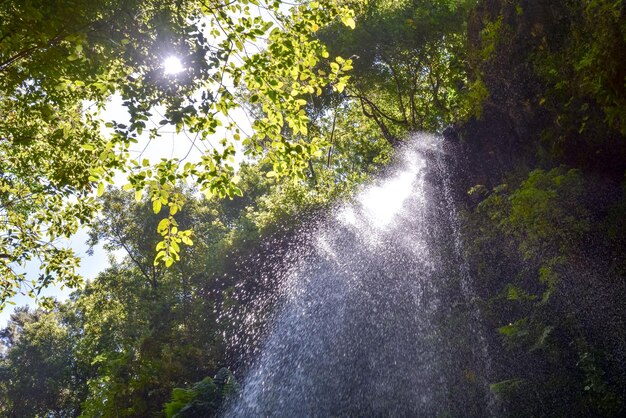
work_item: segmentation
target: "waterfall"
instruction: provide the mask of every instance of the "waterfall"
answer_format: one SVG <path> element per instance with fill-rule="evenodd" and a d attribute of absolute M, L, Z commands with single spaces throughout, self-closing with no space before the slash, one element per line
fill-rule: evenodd
<path fill-rule="evenodd" d="M 489 416 L 491 410 L 487 379 L 489 364 L 485 340 L 480 329 L 480 311 L 476 308 L 467 264 L 464 260 L 458 223 L 440 139 L 421 133 L 397 153 L 396 160 L 385 175 L 363 188 L 351 201 L 339 205 L 306 236 L 310 241 L 306 254 L 284 267 L 283 301 L 255 360 L 243 382 L 240 394 L 225 411 L 226 416 L 240 417 L 369 416 Z"/>

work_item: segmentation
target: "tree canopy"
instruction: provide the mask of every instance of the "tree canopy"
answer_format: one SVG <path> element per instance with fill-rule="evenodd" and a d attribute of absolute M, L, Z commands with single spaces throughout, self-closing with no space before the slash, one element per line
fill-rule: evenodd
<path fill-rule="evenodd" d="M 336 24 L 321 32 L 321 38 L 327 41 L 331 52 L 353 58 L 354 64 L 353 76 L 346 91 L 346 98 L 357 102 L 364 113 L 376 123 L 387 140 L 395 143 L 402 140 L 408 132 L 420 131 L 439 132 L 454 120 L 460 120 L 468 114 L 464 91 L 467 83 L 465 41 L 468 15 L 476 0 L 438 0 L 434 1 L 412 0 L 396 1 L 376 0 L 363 3 L 358 9 L 358 24 L 354 31 L 345 31 Z"/>
<path fill-rule="evenodd" d="M 233 156 L 243 151 L 251 158 L 263 156 L 273 163 L 272 176 L 294 175 L 302 177 L 310 158 L 319 153 L 321 139 L 308 134 L 305 106 L 309 98 L 328 86 L 342 91 L 352 62 L 339 57 L 331 58 L 325 46 L 313 36 L 321 28 L 337 21 L 354 28 L 353 12 L 341 1 L 325 0 L 292 5 L 278 1 L 241 0 L 127 1 L 92 0 L 60 1 L 39 0 L 26 2 L 2 2 L 0 9 L 0 177 L 0 304 L 26 284 L 34 294 L 52 282 L 76 286 L 81 280 L 75 272 L 78 259 L 58 241 L 88 224 L 99 208 L 96 198 L 121 170 L 129 178 L 125 190 L 134 190 L 138 200 L 147 192 L 154 211 L 166 213 L 157 227 L 162 237 L 155 262 L 170 265 L 179 258 L 180 245 L 192 245 L 191 231 L 179 229 L 173 217 L 184 202 L 176 190 L 177 183 L 189 181 L 206 194 L 232 197 L 241 193 L 234 171 Z M 197 161 L 131 159 L 128 148 L 142 136 L 157 137 L 162 126 L 171 126 L 202 141 L 219 135 L 220 144 Z M 120 95 L 129 121 L 102 121 L 99 114 L 113 95 Z M 256 117 L 250 132 L 243 132 L 232 113 L 243 103 L 254 106 Z M 22 267 L 34 259 L 42 263 L 41 276 L 27 283 Z M 180 59 L 182 72 L 167 75 L 162 64 L 171 55 Z"/>

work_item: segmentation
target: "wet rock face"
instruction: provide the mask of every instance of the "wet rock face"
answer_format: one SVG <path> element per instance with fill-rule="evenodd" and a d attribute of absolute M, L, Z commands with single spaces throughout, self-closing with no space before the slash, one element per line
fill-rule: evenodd
<path fill-rule="evenodd" d="M 620 180 L 626 168 L 626 142 L 623 136 L 608 127 L 603 110 L 593 98 L 574 92 L 572 97 L 560 97 L 555 89 L 554 80 L 550 81 L 540 71 L 546 57 L 556 54 L 566 54 L 573 27 L 579 24 L 581 11 L 566 1 L 542 0 L 483 0 L 478 3 L 468 22 L 468 56 L 470 80 L 481 79 L 490 94 L 483 104 L 483 113 L 480 119 L 473 119 L 457 127 L 458 137 L 468 146 L 463 150 L 467 155 L 468 165 L 465 174 L 482 182 L 486 175 L 493 175 L 522 166 L 553 165 L 564 164 Z M 563 68 L 563 79 L 571 78 L 573 69 Z M 580 132 L 579 121 L 589 119 L 586 130 Z M 567 102 L 581 103 L 569 108 Z M 619 54 L 615 53 L 615 62 L 620 61 Z M 622 68 L 622 64 L 615 64 L 617 68 Z"/>
<path fill-rule="evenodd" d="M 479 119 L 472 119 L 458 128 L 459 136 L 469 145 L 465 151 L 469 153 L 469 172 L 475 170 L 478 177 L 497 174 L 511 168 L 514 158 L 523 163 L 532 163 L 536 147 L 543 129 L 551 123 L 550 118 L 538 103 L 546 87 L 536 74 L 531 55 L 536 52 L 548 28 L 545 20 L 554 13 L 550 10 L 550 2 L 544 0 L 511 2 L 503 0 L 484 0 L 479 3 L 471 17 L 468 26 L 468 36 L 470 71 L 470 79 L 481 78 L 490 94 L 483 104 L 483 113 Z"/>
<path fill-rule="evenodd" d="M 452 142 L 458 142 L 459 138 L 458 133 L 455 126 L 451 125 L 444 129 L 442 133 L 443 136 L 445 140 Z"/>

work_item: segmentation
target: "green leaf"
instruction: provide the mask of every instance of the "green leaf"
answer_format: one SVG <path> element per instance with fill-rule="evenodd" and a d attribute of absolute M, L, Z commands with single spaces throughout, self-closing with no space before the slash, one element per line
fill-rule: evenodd
<path fill-rule="evenodd" d="M 157 214 L 161 211 L 162 205 L 160 199 L 157 199 L 152 202 L 153 210 L 154 213 Z"/>
<path fill-rule="evenodd" d="M 167 218 L 163 218 L 159 223 L 157 227 L 157 231 L 162 235 L 164 235 L 167 231 L 170 225 L 170 220 Z M 159 249 L 158 247 L 157 245 L 157 249 Z"/>
<path fill-rule="evenodd" d="M 343 19 L 342 17 L 342 22 L 347 26 L 352 29 L 355 29 L 356 24 L 355 23 L 354 19 L 351 17 L 344 17 Z"/>

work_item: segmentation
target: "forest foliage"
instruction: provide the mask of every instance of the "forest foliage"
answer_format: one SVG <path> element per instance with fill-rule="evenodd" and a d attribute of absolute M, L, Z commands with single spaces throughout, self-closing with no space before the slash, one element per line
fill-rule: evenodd
<path fill-rule="evenodd" d="M 126 256 L 73 293 L 69 300 L 35 308 L 17 308 L 0 334 L 0 414 L 8 416 L 212 416 L 236 388 L 236 383 L 273 307 L 274 261 L 286 255 L 299 227 L 356 189 L 389 161 L 394 149 L 411 131 L 449 132 L 447 145 L 456 151 L 461 168 L 455 178 L 466 250 L 494 366 L 486 377 L 500 416 L 623 416 L 626 410 L 626 305 L 626 224 L 626 101 L 626 4 L 618 0 L 551 1 L 481 0 L 306 2 L 287 15 L 277 2 L 263 3 L 282 31 L 252 11 L 259 1 L 232 2 L 126 2 L 127 7 L 113 10 L 108 2 L 7 2 L 0 9 L 4 23 L 0 32 L 0 116 L 0 263 L 4 301 L 28 279 L 11 269 L 32 258 L 41 258 L 45 273 L 30 285 L 34 292 L 56 281 L 77 287 L 76 256 L 54 243 L 56 238 L 74 234 L 80 225 L 90 225 L 90 244 L 125 250 Z M 193 165 L 177 161 L 131 161 L 128 148 L 142 132 L 159 135 L 148 117 L 160 105 L 164 124 L 206 139 L 216 134 L 221 123 L 231 130 L 222 147 Z M 86 101 L 101 109 L 113 93 L 122 94 L 131 122 L 110 121 L 106 132 L 95 114 L 85 111 Z M 180 78 L 161 78 L 161 58 L 171 46 L 181 51 L 189 67 Z M 255 115 L 254 133 L 247 138 L 227 115 L 241 102 Z M 130 176 L 124 190 L 106 185 L 119 167 Z M 231 156 L 242 151 L 251 157 L 235 171 Z M 478 381 L 465 370 L 457 370 L 465 383 Z M 252 48 L 263 38 L 266 49 Z"/>
<path fill-rule="evenodd" d="M 76 287 L 81 281 L 76 272 L 77 256 L 56 242 L 75 234 L 80 226 L 87 226 L 99 207 L 96 199 L 120 170 L 128 178 L 124 190 L 134 191 L 139 200 L 143 192 L 149 194 L 155 213 L 163 212 L 163 221 L 157 225 L 162 238 L 154 261 L 169 266 L 179 259 L 181 245 L 192 245 L 191 231 L 178 228 L 173 217 L 183 204 L 182 196 L 175 191 L 178 183 L 187 181 L 196 185 L 203 194 L 230 198 L 241 193 L 234 170 L 234 155 L 244 152 L 250 157 L 272 160 L 274 176 L 291 175 L 303 178 L 309 158 L 320 153 L 320 138 L 308 134 L 308 118 L 303 107 L 324 88 L 343 90 L 352 61 L 330 56 L 326 48 L 314 35 L 318 30 L 336 21 L 353 28 L 353 12 L 344 2 L 324 1 L 307 2 L 283 11 L 280 1 L 125 1 L 118 5 L 108 1 L 10 1 L 0 4 L 1 29 L 0 70 L 0 150 L 1 154 L 0 203 L 3 222 L 0 243 L 1 305 L 19 289 L 29 287 L 33 296 L 52 282 Z M 144 132 L 154 140 L 165 125 L 194 138 L 188 147 L 217 136 L 216 145 L 197 161 L 166 158 L 156 161 L 131 155 L 130 148 Z M 114 95 L 121 97 L 128 121 L 104 120 L 98 115 Z M 244 132 L 232 113 L 243 104 L 254 106 L 257 114 L 249 132 Z M 19 270 L 34 258 L 41 261 L 41 277 L 30 280 Z M 175 76 L 165 73 L 163 63 L 169 56 L 179 56 L 184 71 Z"/>

